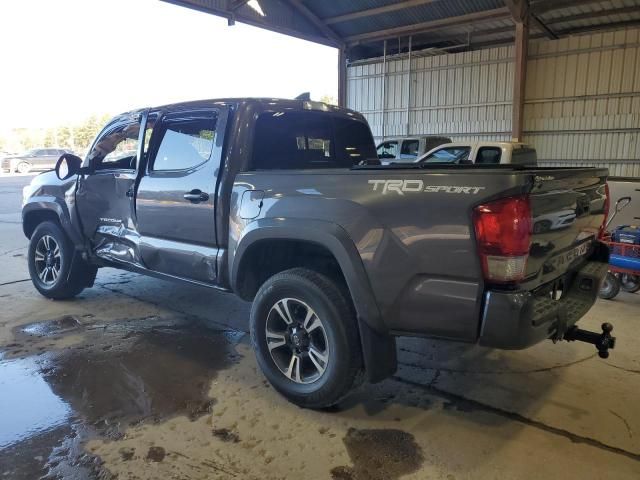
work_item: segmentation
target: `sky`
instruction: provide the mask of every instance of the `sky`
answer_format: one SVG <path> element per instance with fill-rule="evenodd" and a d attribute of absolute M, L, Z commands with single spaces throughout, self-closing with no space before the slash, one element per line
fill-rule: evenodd
<path fill-rule="evenodd" d="M 5 0 L 0 2 L 0 131 L 18 127 L 46 127 L 81 121 L 90 115 L 115 114 L 135 108 L 189 100 L 235 96 L 260 96 L 292 98 L 307 90 L 315 100 L 326 94 L 337 98 L 337 50 L 239 23 L 229 28 L 225 19 L 155 0 Z"/>

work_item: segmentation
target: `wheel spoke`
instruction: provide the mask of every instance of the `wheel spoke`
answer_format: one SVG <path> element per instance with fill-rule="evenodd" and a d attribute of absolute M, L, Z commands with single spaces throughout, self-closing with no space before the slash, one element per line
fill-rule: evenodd
<path fill-rule="evenodd" d="M 270 352 L 271 350 L 281 347 L 286 344 L 286 342 L 284 334 L 279 333 L 267 330 L 267 344 Z"/>
<path fill-rule="evenodd" d="M 53 253 L 54 258 L 59 258 L 60 256 L 60 249 L 58 245 L 56 243 L 55 246 Z"/>
<path fill-rule="evenodd" d="M 285 374 L 288 378 L 295 381 L 299 383 L 302 381 L 300 373 L 300 360 L 298 356 L 293 353 L 289 365 Z"/>
<path fill-rule="evenodd" d="M 322 326 L 322 324 L 318 318 L 312 310 L 310 310 L 310 314 L 307 315 L 304 326 L 307 331 L 307 332 L 311 332 L 317 328 Z"/>
<path fill-rule="evenodd" d="M 285 322 L 288 325 L 292 323 L 293 319 L 289 310 L 288 303 L 288 299 L 283 299 L 276 303 L 274 307 L 278 313 Z"/>
<path fill-rule="evenodd" d="M 46 267 L 42 269 L 42 270 L 39 274 L 40 279 L 44 282 L 46 282 L 46 278 L 48 271 L 49 267 Z"/>
<path fill-rule="evenodd" d="M 38 250 L 36 250 L 35 253 L 35 261 L 40 262 L 45 261 L 45 257 L 43 253 Z"/>
<path fill-rule="evenodd" d="M 309 357 L 320 375 L 325 371 L 327 363 L 327 356 L 319 352 L 315 347 L 311 346 L 308 352 Z"/>
<path fill-rule="evenodd" d="M 57 278 L 59 273 L 58 271 L 59 270 L 54 267 L 51 267 L 52 279 L 54 282 Z"/>
<path fill-rule="evenodd" d="M 50 244 L 49 239 L 51 238 L 47 235 L 46 234 L 43 238 L 43 242 L 46 250 L 49 250 L 50 248 Z"/>

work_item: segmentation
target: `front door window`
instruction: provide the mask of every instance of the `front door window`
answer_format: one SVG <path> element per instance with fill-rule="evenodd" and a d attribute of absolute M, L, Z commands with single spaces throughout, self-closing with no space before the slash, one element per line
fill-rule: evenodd
<path fill-rule="evenodd" d="M 140 127 L 139 121 L 129 123 L 121 124 L 104 133 L 95 143 L 88 156 L 89 161 L 96 171 L 103 170 L 136 170 L 138 142 Z"/>

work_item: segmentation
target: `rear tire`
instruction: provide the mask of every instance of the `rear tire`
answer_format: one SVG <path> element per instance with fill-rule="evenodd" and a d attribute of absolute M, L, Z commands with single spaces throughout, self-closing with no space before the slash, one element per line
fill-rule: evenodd
<path fill-rule="evenodd" d="M 601 298 L 609 300 L 615 298 L 618 294 L 620 290 L 620 282 L 617 276 L 610 272 L 608 272 L 602 285 L 599 292 L 599 295 Z"/>
<path fill-rule="evenodd" d="M 250 320 L 251 340 L 260 368 L 273 387 L 290 401 L 302 407 L 311 408 L 325 408 L 337 404 L 357 385 L 362 376 L 363 364 L 357 322 L 350 300 L 332 280 L 325 276 L 307 269 L 295 268 L 277 274 L 270 278 L 260 287 L 252 306 Z"/>
<path fill-rule="evenodd" d="M 49 299 L 67 299 L 76 296 L 86 287 L 92 284 L 96 273 L 96 268 L 89 265 L 78 257 L 74 258 L 74 245 L 57 223 L 46 221 L 37 226 L 31 237 L 28 250 L 28 263 L 31 279 L 38 292 Z"/>
<path fill-rule="evenodd" d="M 620 281 L 621 287 L 625 292 L 634 293 L 640 291 L 640 275 L 621 274 Z"/>

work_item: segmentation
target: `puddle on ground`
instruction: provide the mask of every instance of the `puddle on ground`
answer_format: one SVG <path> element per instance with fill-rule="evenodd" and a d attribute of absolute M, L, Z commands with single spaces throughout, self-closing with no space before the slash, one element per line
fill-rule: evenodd
<path fill-rule="evenodd" d="M 99 325 L 84 323 L 73 317 L 63 317 L 52 321 L 31 324 L 16 333 L 16 344 L 22 353 L 20 358 L 0 358 L 0 446 L 0 478 L 25 479 L 39 478 L 45 473 L 47 478 L 109 478 L 108 472 L 102 470 L 99 459 L 87 454 L 82 447 L 86 440 L 99 436 L 114 439 L 121 439 L 128 427 L 143 422 L 158 422 L 170 417 L 184 415 L 194 420 L 210 412 L 215 400 L 208 396 L 211 383 L 217 372 L 230 366 L 239 358 L 234 348 L 243 335 L 212 330 L 193 324 L 174 324 L 156 317 L 140 320 L 129 320 Z M 82 342 L 56 350 L 54 341 L 44 354 L 24 356 L 37 353 L 44 338 L 49 340 L 82 333 Z M 159 461 L 160 453 L 153 451 L 149 460 Z"/>
<path fill-rule="evenodd" d="M 397 429 L 360 429 L 350 428 L 343 440 L 353 465 L 336 467 L 331 470 L 332 480 L 394 480 L 419 470 L 423 464 L 424 458 L 421 448 L 416 442 L 412 434 Z"/>
<path fill-rule="evenodd" d="M 67 333 L 71 331 L 80 329 L 82 326 L 82 322 L 74 316 L 67 315 L 56 319 L 40 322 L 30 324 L 21 329 L 24 334 L 32 336 L 41 336 L 41 337 Z"/>

